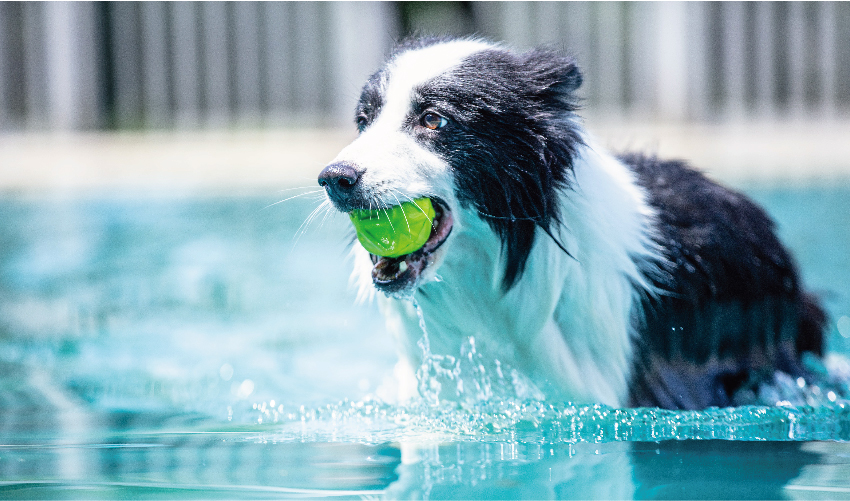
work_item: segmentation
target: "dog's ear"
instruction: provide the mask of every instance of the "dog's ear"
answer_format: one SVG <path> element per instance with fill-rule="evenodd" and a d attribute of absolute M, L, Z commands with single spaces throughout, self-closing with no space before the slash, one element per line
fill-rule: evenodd
<path fill-rule="evenodd" d="M 537 48 L 525 54 L 523 62 L 529 75 L 531 75 L 538 86 L 537 92 L 542 96 L 555 97 L 571 103 L 575 101 L 574 91 L 579 88 L 583 81 L 583 76 L 574 59 L 554 50 L 546 48 Z"/>

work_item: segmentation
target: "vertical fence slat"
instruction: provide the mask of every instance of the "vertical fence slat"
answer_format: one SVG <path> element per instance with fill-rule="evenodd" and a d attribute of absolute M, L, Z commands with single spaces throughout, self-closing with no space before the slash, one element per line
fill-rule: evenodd
<path fill-rule="evenodd" d="M 201 20 L 203 69 L 203 91 L 207 125 L 212 126 L 220 126 L 228 123 L 230 118 L 231 99 L 230 88 L 230 68 L 231 64 L 228 35 L 229 31 L 227 9 L 227 3 L 217 1 L 201 2 Z"/>
<path fill-rule="evenodd" d="M 23 30 L 25 101 L 25 108 L 27 115 L 27 123 L 29 127 L 41 128 L 47 125 L 48 106 L 47 97 L 47 84 L 44 31 L 45 27 L 43 10 L 46 4 L 34 2 L 24 2 L 23 7 Z"/>
<path fill-rule="evenodd" d="M 74 29 L 75 14 L 73 5 L 69 2 L 58 1 L 45 4 L 44 16 L 45 22 L 45 62 L 49 120 L 51 127 L 59 129 L 72 129 L 76 125 L 75 121 L 78 111 L 74 94 L 78 91 L 74 49 L 76 44 Z"/>
<path fill-rule="evenodd" d="M 789 108 L 792 114 L 800 115 L 804 112 L 805 104 L 806 52 L 806 37 L 804 4 L 800 2 L 792 2 L 788 4 L 789 11 L 787 31 L 788 35 L 789 89 Z"/>
<path fill-rule="evenodd" d="M 11 106 L 8 89 L 11 87 L 11 79 L 9 75 L 12 73 L 12 65 L 10 60 L 12 56 L 9 46 L 12 39 L 10 31 L 12 27 L 9 20 L 12 16 L 12 6 L 5 2 L 0 2 L 0 132 L 10 126 L 12 122 L 11 115 Z"/>
<path fill-rule="evenodd" d="M 836 91 L 837 55 L 836 36 L 837 38 L 836 19 L 837 15 L 835 2 L 830 1 L 816 4 L 818 11 L 816 32 L 819 36 L 817 46 L 819 84 L 819 102 L 822 114 L 826 117 L 834 118 L 837 104 Z"/>
<path fill-rule="evenodd" d="M 138 31 L 139 22 L 138 11 L 138 4 L 133 2 L 116 2 L 109 7 L 112 45 L 111 52 L 113 75 L 113 86 L 115 106 L 115 122 L 118 127 L 126 127 L 134 125 L 141 117 L 142 106 L 141 101 L 142 90 L 141 81 L 141 52 L 140 35 Z"/>
<path fill-rule="evenodd" d="M 27 118 L 26 104 L 27 100 L 25 35 L 25 2 L 1 2 L 0 7 L 0 23 L 3 37 L 0 43 L 3 60 L 0 64 L 0 77 L 3 81 L 0 100 L 0 128 L 17 129 L 25 127 Z"/>
<path fill-rule="evenodd" d="M 850 3 L 846 2 L 835 3 L 836 19 L 836 47 L 839 49 L 836 55 L 836 94 L 838 101 L 836 111 L 845 115 L 850 111 Z"/>
<path fill-rule="evenodd" d="M 290 94 L 292 87 L 292 60 L 291 53 L 294 47 L 290 42 L 292 20 L 292 4 L 285 2 L 269 2 L 261 4 L 264 8 L 262 19 L 265 48 L 263 66 L 267 92 L 266 102 L 267 106 L 267 118 L 270 123 L 277 124 L 283 124 L 285 115 L 293 109 Z"/>
<path fill-rule="evenodd" d="M 688 2 L 686 5 L 688 16 L 686 27 L 687 39 L 687 118 L 694 120 L 704 120 L 708 118 L 710 109 L 709 74 L 708 68 L 709 62 L 710 40 L 708 30 L 708 24 L 709 18 L 707 4 L 702 2 Z"/>
<path fill-rule="evenodd" d="M 623 67 L 625 88 L 627 96 L 629 112 L 634 115 L 646 117 L 654 111 L 656 103 L 656 90 L 659 83 L 658 73 L 664 69 L 660 65 L 664 54 L 658 54 L 659 30 L 659 4 L 647 2 L 636 2 L 626 5 L 625 11 L 627 18 L 627 34 L 626 63 Z"/>
<path fill-rule="evenodd" d="M 595 35 L 596 43 L 599 48 L 596 60 L 598 79 L 596 85 L 600 110 L 605 114 L 615 116 L 621 114 L 623 110 L 623 63 L 624 31 L 623 26 L 622 5 L 617 3 L 600 2 L 597 6 L 599 16 Z"/>
<path fill-rule="evenodd" d="M 259 7 L 257 2 L 234 2 L 234 62 L 233 66 L 236 98 L 236 106 L 239 122 L 258 123 L 260 117 L 261 99 L 261 78 L 260 73 L 261 50 L 259 28 Z"/>
<path fill-rule="evenodd" d="M 776 38 L 775 7 L 774 2 L 757 2 L 755 6 L 755 13 L 754 26 L 755 30 L 754 65 L 754 73 L 755 83 L 754 87 L 755 109 L 761 116 L 771 116 L 775 110 L 777 73 L 775 61 L 776 53 L 775 36 Z"/>
<path fill-rule="evenodd" d="M 682 120 L 686 118 L 688 106 L 688 70 L 689 38 L 686 30 L 688 10 L 686 4 L 679 2 L 664 2 L 656 4 L 658 13 L 658 29 L 656 54 L 657 70 L 654 81 L 655 95 L 654 101 L 658 108 L 658 115 L 667 120 Z"/>
<path fill-rule="evenodd" d="M 323 25 L 323 11 L 327 6 L 320 3 L 306 2 L 293 3 L 295 17 L 293 46 L 294 64 L 292 69 L 294 77 L 293 94 L 295 98 L 295 108 L 299 122 L 316 122 L 325 108 L 323 101 L 324 77 L 322 69 L 326 65 L 325 50 L 325 39 Z"/>
<path fill-rule="evenodd" d="M 163 127 L 171 122 L 171 96 L 169 83 L 170 69 L 167 40 L 167 4 L 160 2 L 141 2 L 141 21 L 143 68 L 143 89 L 145 124 L 149 127 Z"/>
<path fill-rule="evenodd" d="M 171 45 L 173 57 L 172 66 L 175 121 L 178 126 L 185 127 L 195 126 L 199 123 L 200 113 L 200 87 L 198 67 L 198 53 L 197 4 L 193 2 L 175 2 L 170 4 L 173 22 L 171 36 Z"/>
<path fill-rule="evenodd" d="M 725 107 L 727 116 L 731 118 L 739 118 L 746 114 L 746 85 L 747 67 L 745 50 L 746 46 L 746 11 L 744 2 L 735 1 L 722 3 L 721 7 L 723 27 L 723 75 Z"/>
<path fill-rule="evenodd" d="M 23 62 L 19 58 L 22 51 L 16 40 L 15 25 L 22 22 L 18 5 L 6 2 L 0 2 L 0 131 L 18 127 L 18 113 L 15 92 L 21 85 L 18 74 Z"/>
<path fill-rule="evenodd" d="M 75 2 L 73 5 L 76 12 L 75 30 L 76 48 L 76 54 L 74 58 L 77 68 L 77 89 L 76 98 L 78 105 L 77 127 L 91 129 L 104 125 L 102 104 L 104 97 L 102 84 L 103 78 L 102 54 L 100 48 L 104 38 L 103 23 L 99 20 L 98 5 L 93 2 Z"/>

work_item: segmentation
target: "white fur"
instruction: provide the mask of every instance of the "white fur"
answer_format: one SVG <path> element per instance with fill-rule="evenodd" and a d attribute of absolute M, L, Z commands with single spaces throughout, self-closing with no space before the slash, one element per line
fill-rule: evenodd
<path fill-rule="evenodd" d="M 445 248 L 446 255 L 436 271 L 443 280 L 422 285 L 414 297 L 424 312 L 432 353 L 458 355 L 462 343 L 473 336 L 482 350 L 540 383 L 547 382 L 551 396 L 582 403 L 598 402 L 614 406 L 625 406 L 632 353 L 632 309 L 645 281 L 633 257 L 661 260 L 648 235 L 653 214 L 627 168 L 612 157 L 587 146 L 575 164 L 574 190 L 562 194 L 564 229 L 559 236 L 575 259 L 568 256 L 547 236 L 539 232 L 523 277 L 506 295 L 500 288 L 504 265 L 500 260 L 500 241 L 477 215 L 453 206 L 457 223 Z M 417 314 L 408 301 L 382 297 L 382 306 L 392 330 L 398 334 L 402 352 L 415 368 L 421 361 L 421 351 L 416 343 L 422 335 Z"/>
<path fill-rule="evenodd" d="M 458 356 L 461 344 L 473 336 L 480 351 L 503 362 L 549 388 L 550 396 L 582 403 L 597 402 L 619 407 L 626 403 L 632 347 L 632 318 L 636 300 L 647 286 L 634 259 L 661 260 L 649 237 L 654 215 L 628 167 L 587 141 L 575 161 L 573 188 L 560 194 L 564 227 L 555 231 L 573 257 L 568 256 L 540 230 L 520 281 L 505 294 L 500 286 L 504 268 L 499 239 L 478 215 L 458 205 L 447 163 L 418 142 L 401 126 L 409 113 L 413 88 L 458 64 L 465 56 L 492 46 L 463 40 L 405 53 L 391 63 L 383 108 L 377 120 L 335 159 L 365 167 L 360 181 L 378 203 L 395 204 L 397 199 L 436 195 L 448 204 L 454 219 L 453 231 L 423 275 L 414 297 L 424 315 L 432 353 Z M 423 335 L 416 312 L 409 300 L 380 297 L 380 302 L 391 330 L 397 335 L 402 356 L 414 368 L 421 362 L 422 354 L 417 342 Z M 371 295 L 371 262 L 365 250 L 355 243 L 355 269 L 352 277 L 363 297 Z"/>

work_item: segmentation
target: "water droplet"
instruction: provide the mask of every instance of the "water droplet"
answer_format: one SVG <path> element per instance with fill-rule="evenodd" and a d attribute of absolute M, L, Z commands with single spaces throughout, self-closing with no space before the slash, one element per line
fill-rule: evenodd
<path fill-rule="evenodd" d="M 837 327 L 840 334 L 845 338 L 850 338 L 850 317 L 846 316 L 841 316 L 837 323 Z"/>
<path fill-rule="evenodd" d="M 245 379 L 239 386 L 237 393 L 237 397 L 241 399 L 246 398 L 252 394 L 254 390 L 254 382 L 249 379 Z"/>

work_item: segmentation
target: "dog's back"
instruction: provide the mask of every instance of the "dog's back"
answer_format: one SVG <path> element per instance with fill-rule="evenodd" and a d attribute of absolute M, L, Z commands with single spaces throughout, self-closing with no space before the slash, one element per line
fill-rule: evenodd
<path fill-rule="evenodd" d="M 670 262 L 654 281 L 662 293 L 643 300 L 643 318 L 637 319 L 639 336 L 629 396 L 631 405 L 692 409 L 754 402 L 760 384 L 772 380 L 775 371 L 782 371 L 795 378 L 809 375 L 800 360 L 804 351 L 822 356 L 825 315 L 815 299 L 803 291 L 794 262 L 774 233 L 774 224 L 765 212 L 744 196 L 720 186 L 680 162 L 664 161 L 642 155 L 630 155 L 621 158 L 636 174 L 657 213 L 656 232 Z"/>

